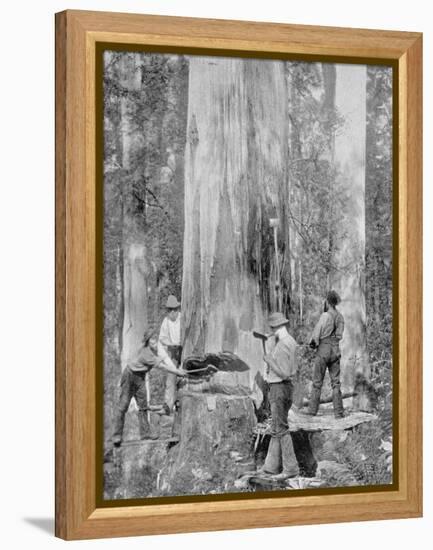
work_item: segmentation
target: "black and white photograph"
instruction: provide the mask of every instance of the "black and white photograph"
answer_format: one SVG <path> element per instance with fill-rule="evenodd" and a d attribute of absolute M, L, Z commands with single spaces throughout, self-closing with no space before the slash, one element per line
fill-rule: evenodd
<path fill-rule="evenodd" d="M 103 497 L 105 501 L 187 496 L 372 487 L 387 489 L 393 482 L 393 179 L 393 69 L 384 65 L 212 56 L 106 49 L 103 54 L 103 405 Z"/>

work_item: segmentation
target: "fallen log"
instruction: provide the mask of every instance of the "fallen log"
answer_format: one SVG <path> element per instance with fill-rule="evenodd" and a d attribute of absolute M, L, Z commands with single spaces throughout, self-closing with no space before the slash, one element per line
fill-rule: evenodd
<path fill-rule="evenodd" d="M 289 412 L 288 419 L 290 431 L 295 432 L 300 430 L 312 432 L 331 430 L 346 430 L 351 429 L 360 424 L 376 420 L 377 416 L 373 414 L 360 411 L 353 411 L 342 418 L 335 418 L 332 410 L 323 409 L 315 416 L 311 416 L 293 408 Z"/>
<path fill-rule="evenodd" d="M 376 415 L 360 411 L 354 411 L 342 418 L 335 418 L 332 410 L 322 410 L 315 416 L 309 415 L 293 407 L 289 411 L 288 417 L 289 429 L 292 432 L 304 431 L 309 432 L 313 432 L 331 430 L 344 430 L 351 429 L 356 426 L 363 423 L 370 422 L 377 419 Z M 254 429 L 254 433 L 261 437 L 271 433 L 271 420 L 270 418 L 265 422 L 259 423 Z"/>

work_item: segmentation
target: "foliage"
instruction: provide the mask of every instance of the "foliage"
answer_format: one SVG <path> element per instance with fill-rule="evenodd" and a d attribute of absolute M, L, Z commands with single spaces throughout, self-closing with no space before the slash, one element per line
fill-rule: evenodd
<path fill-rule="evenodd" d="M 366 202 L 366 305 L 368 314 L 367 333 L 367 343 L 370 362 L 373 367 L 372 376 L 380 383 L 384 384 L 388 393 L 390 389 L 390 366 L 392 343 L 392 70 L 386 67 L 367 67 L 367 99 Z"/>
<path fill-rule="evenodd" d="M 349 214 L 347 210 L 347 191 L 342 184 L 343 180 L 334 161 L 334 147 L 335 135 L 343 126 L 344 120 L 335 107 L 335 68 L 319 64 L 292 62 L 286 64 L 289 86 L 289 172 L 290 202 L 289 213 L 291 228 L 291 294 L 285 311 L 291 317 L 295 335 L 300 341 L 305 341 L 319 315 L 324 294 L 329 287 L 332 272 L 346 268 L 337 261 L 340 243 L 344 242 L 344 226 Z"/>
<path fill-rule="evenodd" d="M 330 444 L 326 445 L 326 435 L 322 436 L 325 441 L 321 443 L 325 452 L 324 456 L 319 456 L 319 467 L 321 475 L 327 486 L 368 485 L 388 484 L 392 483 L 392 439 L 385 439 L 380 420 L 356 426 L 350 433 L 345 433 L 345 437 L 333 438 Z M 348 477 L 352 480 L 349 484 Z"/>
<path fill-rule="evenodd" d="M 392 403 L 393 399 L 392 360 L 393 332 L 392 313 L 392 135 L 393 128 L 392 119 L 392 72 L 390 68 L 369 66 L 367 70 L 367 126 L 366 173 L 366 276 L 367 348 L 371 370 L 371 380 L 378 392 L 380 425 L 383 440 L 390 441 L 392 437 Z"/>
<path fill-rule="evenodd" d="M 341 131 L 344 121 L 334 107 L 333 98 L 332 74 L 324 72 L 320 65 L 294 62 L 287 65 L 290 94 L 290 116 L 289 167 L 292 264 L 290 300 L 287 304 L 287 312 L 291 319 L 294 334 L 298 341 L 305 342 L 321 307 L 321 298 L 334 273 L 350 267 L 335 262 L 340 257 L 338 247 L 344 240 L 345 235 L 341 228 L 350 224 L 351 213 L 348 207 L 348 184 L 333 162 L 333 137 Z M 368 361 L 371 372 L 370 379 L 378 394 L 378 421 L 358 428 L 341 441 L 334 441 L 328 467 L 321 473 L 329 486 L 348 485 L 353 478 L 360 484 L 390 483 L 391 479 L 392 445 L 392 224 L 392 113 L 391 72 L 389 68 L 368 66 L 367 71 L 367 100 L 365 209 L 366 213 L 365 273 L 366 327 Z M 302 348 L 298 359 L 300 387 L 308 393 L 314 356 L 310 350 Z M 330 389 L 328 385 L 323 392 L 323 397 L 330 397 Z"/>
<path fill-rule="evenodd" d="M 183 226 L 183 160 L 185 141 L 187 86 L 187 62 L 183 56 L 173 56 L 157 54 L 110 52 L 106 59 L 106 68 L 104 74 L 105 122 L 105 171 L 115 175 L 118 185 L 118 193 L 111 196 L 110 207 L 120 200 L 123 210 L 123 241 L 138 237 L 146 242 L 152 273 L 149 292 L 148 316 L 153 323 L 158 323 L 162 315 L 164 302 L 168 294 L 173 293 L 180 297 L 182 266 Z"/>

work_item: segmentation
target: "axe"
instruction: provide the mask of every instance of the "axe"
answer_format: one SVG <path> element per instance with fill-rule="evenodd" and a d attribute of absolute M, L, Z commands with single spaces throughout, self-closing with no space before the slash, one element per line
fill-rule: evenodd
<path fill-rule="evenodd" d="M 266 342 L 270 335 L 262 333 L 257 331 L 253 331 L 253 337 L 260 339 L 262 343 L 264 355 L 265 354 L 267 353 L 266 348 Z"/>
<path fill-rule="evenodd" d="M 278 230 L 280 223 L 279 217 L 269 218 L 270 227 L 273 228 L 274 243 L 275 253 L 276 271 L 275 282 L 275 287 L 277 298 L 278 311 L 281 311 L 282 304 L 281 303 L 281 276 L 279 263 L 278 246 Z"/>

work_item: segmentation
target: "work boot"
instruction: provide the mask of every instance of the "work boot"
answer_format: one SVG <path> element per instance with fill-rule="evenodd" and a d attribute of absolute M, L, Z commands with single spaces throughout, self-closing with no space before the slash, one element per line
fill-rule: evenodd
<path fill-rule="evenodd" d="M 317 466 L 317 462 L 314 457 L 308 432 L 301 431 L 291 433 L 295 453 L 299 469 L 299 475 L 302 477 L 315 477 Z"/>
<path fill-rule="evenodd" d="M 293 477 L 299 475 L 299 469 L 293 445 L 292 437 L 290 433 L 286 433 L 280 440 L 282 459 L 282 467 L 283 473 L 288 477 Z"/>
<path fill-rule="evenodd" d="M 148 419 L 146 410 L 139 410 L 138 413 L 139 426 L 140 438 L 142 440 L 148 439 L 155 440 L 159 438 L 158 434 L 153 433 Z"/>
<path fill-rule="evenodd" d="M 302 477 L 309 478 L 313 478 L 316 476 L 317 468 L 317 461 L 311 468 L 311 469 L 300 468 L 299 475 Z"/>
<path fill-rule="evenodd" d="M 343 418 L 344 416 L 344 412 L 342 396 L 340 388 L 338 387 L 339 388 L 334 388 L 332 394 L 333 404 L 334 414 L 335 418 Z"/>
<path fill-rule="evenodd" d="M 283 471 L 279 474 L 276 474 L 272 476 L 272 479 L 275 481 L 283 481 L 291 477 L 295 477 Z"/>
<path fill-rule="evenodd" d="M 317 389 L 313 387 L 311 391 L 309 402 L 308 410 L 307 414 L 311 415 L 313 416 L 317 414 L 319 407 L 320 401 L 321 389 Z"/>
<path fill-rule="evenodd" d="M 273 474 L 277 474 L 281 473 L 282 467 L 282 455 L 281 448 L 280 439 L 276 437 L 271 437 L 265 462 L 262 471 L 265 473 Z"/>
<path fill-rule="evenodd" d="M 114 425 L 114 430 L 112 436 L 112 442 L 115 447 L 119 447 L 122 443 L 124 424 L 125 414 L 126 412 L 124 408 L 119 408 L 116 413 Z"/>

